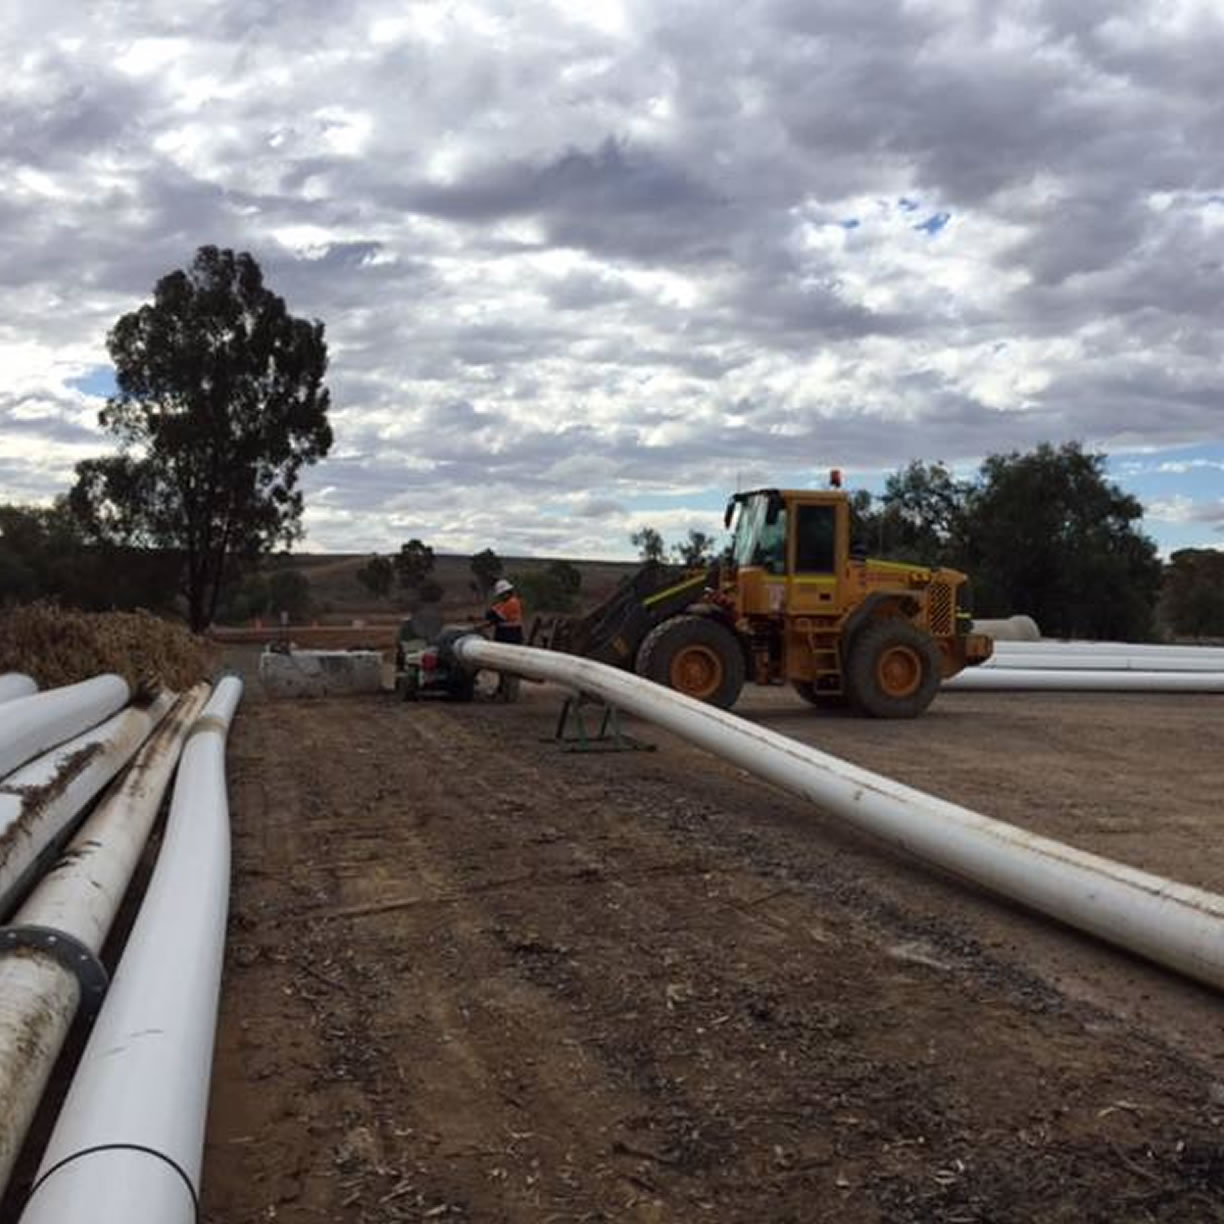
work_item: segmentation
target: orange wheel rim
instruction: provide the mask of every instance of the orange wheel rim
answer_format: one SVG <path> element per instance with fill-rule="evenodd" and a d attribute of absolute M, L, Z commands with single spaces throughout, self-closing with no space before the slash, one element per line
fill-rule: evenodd
<path fill-rule="evenodd" d="M 910 696 L 920 688 L 923 677 L 923 662 L 919 653 L 908 646 L 894 646 L 884 651 L 877 661 L 876 670 L 877 679 L 880 690 L 889 697 L 902 698 Z"/>
<path fill-rule="evenodd" d="M 675 690 L 699 699 L 707 699 L 717 691 L 723 679 L 723 668 L 721 660 L 716 652 L 705 646 L 695 645 L 681 649 L 672 660 L 669 671 L 669 685 Z"/>

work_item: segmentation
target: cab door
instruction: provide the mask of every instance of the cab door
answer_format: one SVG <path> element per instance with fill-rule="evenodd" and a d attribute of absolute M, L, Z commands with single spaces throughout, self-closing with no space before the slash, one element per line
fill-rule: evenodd
<path fill-rule="evenodd" d="M 839 582 L 847 560 L 842 556 L 842 533 L 838 529 L 838 505 L 831 502 L 796 502 L 790 507 L 792 526 L 788 561 L 788 612 L 790 616 L 838 618 L 842 604 Z"/>

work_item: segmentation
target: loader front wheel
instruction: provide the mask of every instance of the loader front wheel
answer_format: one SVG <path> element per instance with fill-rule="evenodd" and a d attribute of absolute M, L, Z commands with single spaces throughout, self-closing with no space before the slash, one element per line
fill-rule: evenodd
<path fill-rule="evenodd" d="M 682 615 L 665 620 L 647 635 L 638 652 L 636 666 L 638 674 L 701 701 L 726 709 L 734 704 L 744 684 L 745 664 L 742 650 L 733 633 L 720 623 L 706 616 Z"/>
<path fill-rule="evenodd" d="M 929 706 L 940 686 L 941 672 L 938 650 L 931 638 L 914 624 L 898 618 L 890 618 L 869 624 L 860 631 L 853 641 L 846 670 L 846 686 L 851 705 L 860 713 L 879 718 L 914 718 Z"/>

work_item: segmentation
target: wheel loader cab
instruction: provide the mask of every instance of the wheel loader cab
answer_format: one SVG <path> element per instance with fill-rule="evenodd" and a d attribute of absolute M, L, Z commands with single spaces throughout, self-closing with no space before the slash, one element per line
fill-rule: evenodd
<path fill-rule="evenodd" d="M 728 525 L 738 508 L 731 549 L 735 605 L 741 617 L 816 616 L 836 615 L 844 604 L 843 582 L 849 555 L 848 503 L 841 493 L 758 491 L 737 495 L 728 506 Z"/>

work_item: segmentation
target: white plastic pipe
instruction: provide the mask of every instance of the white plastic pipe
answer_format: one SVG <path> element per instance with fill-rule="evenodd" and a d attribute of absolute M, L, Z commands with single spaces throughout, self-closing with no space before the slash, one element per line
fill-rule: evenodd
<path fill-rule="evenodd" d="M 69 832 L 86 805 L 133 756 L 173 703 L 173 695 L 163 694 L 147 705 L 129 707 L 8 775 L 0 783 L 0 919 L 7 913 L 61 838 Z"/>
<path fill-rule="evenodd" d="M 101 984 L 97 960 L 160 808 L 188 728 L 200 712 L 208 695 L 208 686 L 202 684 L 183 697 L 137 755 L 116 789 L 104 798 L 73 839 L 62 858 L 43 879 L 0 935 L 0 1120 L 0 1197 L 81 1001 L 83 976 L 88 1004 L 96 1008 L 101 998 L 92 998 L 91 983 Z"/>
<path fill-rule="evenodd" d="M 1005 668 L 976 668 L 964 671 L 942 683 L 943 690 L 966 691 L 1040 690 L 1051 691 L 1167 692 L 1224 693 L 1224 671 L 1162 671 Z"/>
<path fill-rule="evenodd" d="M 188 735 L 179 766 L 165 838 L 150 885 L 44 1155 L 21 1224 L 195 1224 L 198 1190 L 228 904 L 230 845 L 225 779 L 225 738 L 242 689 L 239 679 L 224 678 Z"/>
<path fill-rule="evenodd" d="M 1030 642 L 1008 641 L 996 641 L 994 645 L 995 655 L 1021 657 L 1029 655 L 1053 653 L 1090 656 L 1097 654 L 1111 654 L 1124 653 L 1130 655 L 1157 658 L 1192 658 L 1211 661 L 1224 666 L 1224 648 L 1183 644 L 1127 643 L 1049 639 Z"/>
<path fill-rule="evenodd" d="M 472 635 L 456 643 L 456 654 L 468 667 L 506 670 L 589 694 L 664 727 L 732 763 L 817 804 L 892 845 L 1016 901 L 1199 980 L 1224 990 L 1224 898 L 1057 842 L 940 799 L 868 771 L 634 675 L 579 657 L 486 641 Z"/>
<path fill-rule="evenodd" d="M 0 704 L 0 779 L 32 758 L 94 726 L 124 706 L 130 696 L 127 682 L 117 675 L 102 675 L 76 684 L 16 698 Z"/>
<path fill-rule="evenodd" d="M 1088 670 L 1170 672 L 1202 672 L 1224 674 L 1224 659 L 1201 658 L 1183 654 L 1165 656 L 1128 652 L 1119 647 L 1118 651 L 1079 652 L 1054 650 L 1036 653 L 994 655 L 979 665 L 976 669 Z"/>
<path fill-rule="evenodd" d="M 15 672 L 0 674 L 0 703 L 31 695 L 37 692 L 37 684 L 30 676 Z"/>

